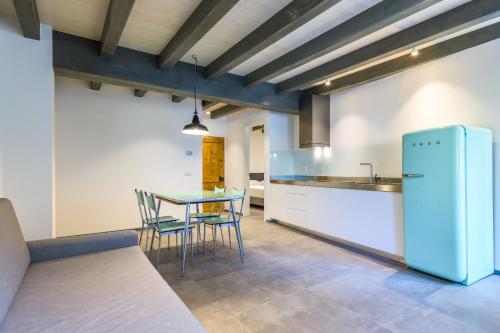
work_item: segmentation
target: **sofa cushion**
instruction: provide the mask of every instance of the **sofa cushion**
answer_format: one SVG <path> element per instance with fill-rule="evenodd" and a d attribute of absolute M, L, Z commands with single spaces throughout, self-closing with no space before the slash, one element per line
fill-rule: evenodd
<path fill-rule="evenodd" d="M 32 264 L 29 268 L 9 312 L 0 328 L 0 332 L 160 332 L 204 332 L 201 325 L 185 305 L 158 273 L 150 263 L 139 247 L 134 246 L 120 249 Z"/>
<path fill-rule="evenodd" d="M 8 199 L 0 198 L 0 324 L 1 324 L 13 300 L 25 274 L 30 261 L 29 253 L 14 211 L 12 204 Z"/>

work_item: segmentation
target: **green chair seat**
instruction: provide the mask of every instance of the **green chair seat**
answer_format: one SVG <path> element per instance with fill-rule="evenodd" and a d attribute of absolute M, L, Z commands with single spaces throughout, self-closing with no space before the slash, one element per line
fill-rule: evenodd
<path fill-rule="evenodd" d="M 178 219 L 174 217 L 170 216 L 166 215 L 168 216 L 160 216 L 158 219 L 159 223 L 167 222 L 171 222 L 178 221 Z M 148 223 L 153 223 L 155 222 L 151 219 L 149 218 L 147 219 Z"/>
<path fill-rule="evenodd" d="M 230 221 L 228 221 L 228 219 L 224 217 L 213 217 L 207 219 L 203 222 L 209 225 L 216 225 L 228 223 L 233 223 Z"/>
<path fill-rule="evenodd" d="M 208 218 L 217 217 L 220 215 L 218 214 L 209 212 L 207 213 L 191 213 L 190 216 L 192 218 Z"/>
<path fill-rule="evenodd" d="M 167 222 L 161 223 L 159 224 L 159 228 L 161 233 L 183 231 L 185 227 L 185 222 L 181 221 L 177 222 Z M 191 229 L 194 227 L 191 225 L 188 227 Z"/>

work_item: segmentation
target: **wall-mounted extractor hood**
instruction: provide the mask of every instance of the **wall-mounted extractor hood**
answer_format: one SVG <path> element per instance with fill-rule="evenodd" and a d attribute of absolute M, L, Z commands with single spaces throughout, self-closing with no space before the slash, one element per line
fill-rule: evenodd
<path fill-rule="evenodd" d="M 299 148 L 322 147 L 330 147 L 330 100 L 329 96 L 324 96 L 308 94 L 300 98 L 299 111 Z"/>

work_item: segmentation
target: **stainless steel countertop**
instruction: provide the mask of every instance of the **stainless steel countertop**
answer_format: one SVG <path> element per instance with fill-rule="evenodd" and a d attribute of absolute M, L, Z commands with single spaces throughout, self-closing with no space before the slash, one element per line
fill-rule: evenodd
<path fill-rule="evenodd" d="M 387 178 L 383 177 L 378 179 L 376 183 L 370 183 L 369 177 L 343 177 L 321 176 L 277 176 L 271 178 L 271 183 L 276 184 L 307 186 L 345 189 L 366 190 L 372 191 L 393 192 L 402 192 L 402 178 Z"/>

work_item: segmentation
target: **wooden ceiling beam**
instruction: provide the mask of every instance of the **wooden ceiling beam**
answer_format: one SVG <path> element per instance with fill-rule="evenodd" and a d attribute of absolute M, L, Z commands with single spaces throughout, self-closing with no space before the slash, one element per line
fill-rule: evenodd
<path fill-rule="evenodd" d="M 239 106 L 229 105 L 227 105 L 210 112 L 210 118 L 212 119 L 216 119 L 235 113 L 245 109 L 245 107 Z"/>
<path fill-rule="evenodd" d="M 194 65 L 179 61 L 171 70 L 162 70 L 157 67 L 158 57 L 147 53 L 120 47 L 116 53 L 111 59 L 99 56 L 95 51 L 98 47 L 99 42 L 84 38 L 59 32 L 53 30 L 53 67 L 56 75 L 71 77 L 89 81 L 95 81 L 110 84 L 180 96 L 188 96 L 192 95 Z M 296 92 L 288 94 L 277 94 L 275 85 L 269 83 L 253 88 L 245 88 L 244 83 L 244 77 L 232 74 L 226 74 L 215 80 L 205 80 L 205 68 L 199 65 L 197 76 L 197 91 L 200 99 L 214 100 L 226 103 L 279 112 L 297 114 L 300 93 Z"/>
<path fill-rule="evenodd" d="M 139 97 L 144 97 L 146 95 L 147 91 L 148 90 L 138 89 L 134 89 L 134 96 Z"/>
<path fill-rule="evenodd" d="M 472 1 L 399 32 L 328 62 L 277 84 L 277 91 L 281 93 L 304 88 L 325 80 L 331 77 L 345 73 L 356 68 L 418 46 L 425 43 L 491 19 L 500 15 L 500 0 L 473 0 Z"/>
<path fill-rule="evenodd" d="M 13 2 L 15 9 L 24 37 L 36 40 L 40 40 L 40 22 L 38 14 L 36 0 L 13 0 Z"/>
<path fill-rule="evenodd" d="M 101 90 L 102 84 L 101 82 L 90 81 L 89 84 L 89 88 L 92 90 L 99 91 Z"/>
<path fill-rule="evenodd" d="M 329 86 L 323 85 L 315 86 L 305 91 L 308 93 L 325 95 L 338 91 L 353 87 L 387 77 L 422 64 L 445 57 L 450 55 L 491 41 L 500 38 L 500 23 L 497 23 L 465 34 L 428 47 L 420 50 L 418 56 L 411 56 L 410 54 L 388 61 L 331 81 Z"/>
<path fill-rule="evenodd" d="M 183 101 L 186 97 L 176 95 L 172 95 L 171 97 L 171 101 L 175 103 L 179 103 Z"/>
<path fill-rule="evenodd" d="M 110 0 L 105 22 L 101 36 L 101 43 L 100 52 L 102 56 L 111 57 L 113 56 L 117 48 L 121 36 L 131 11 L 134 4 L 135 0 Z"/>
<path fill-rule="evenodd" d="M 228 104 L 217 102 L 212 102 L 206 105 L 202 105 L 204 106 L 202 107 L 204 112 L 208 112 L 209 113 L 219 109 L 227 105 Z"/>
<path fill-rule="evenodd" d="M 163 69 L 171 68 L 227 13 L 239 0 L 203 0 L 194 11 L 191 15 L 161 52 L 159 60 L 159 67 Z"/>
<path fill-rule="evenodd" d="M 368 9 L 300 46 L 270 62 L 248 74 L 245 78 L 247 86 L 253 86 L 260 84 L 333 51 L 379 30 L 439 2 L 441 0 L 410 0 L 406 1 L 396 0 L 384 0 Z"/>
<path fill-rule="evenodd" d="M 339 2 L 341 0 L 294 0 L 289 4 L 237 43 L 207 66 L 207 78 L 211 79 L 222 74 L 226 73 L 267 47 L 288 34 L 327 9 Z"/>
<path fill-rule="evenodd" d="M 217 104 L 218 104 L 218 102 L 205 100 L 202 100 L 202 106 L 204 109 L 207 108 L 211 107 Z"/>

